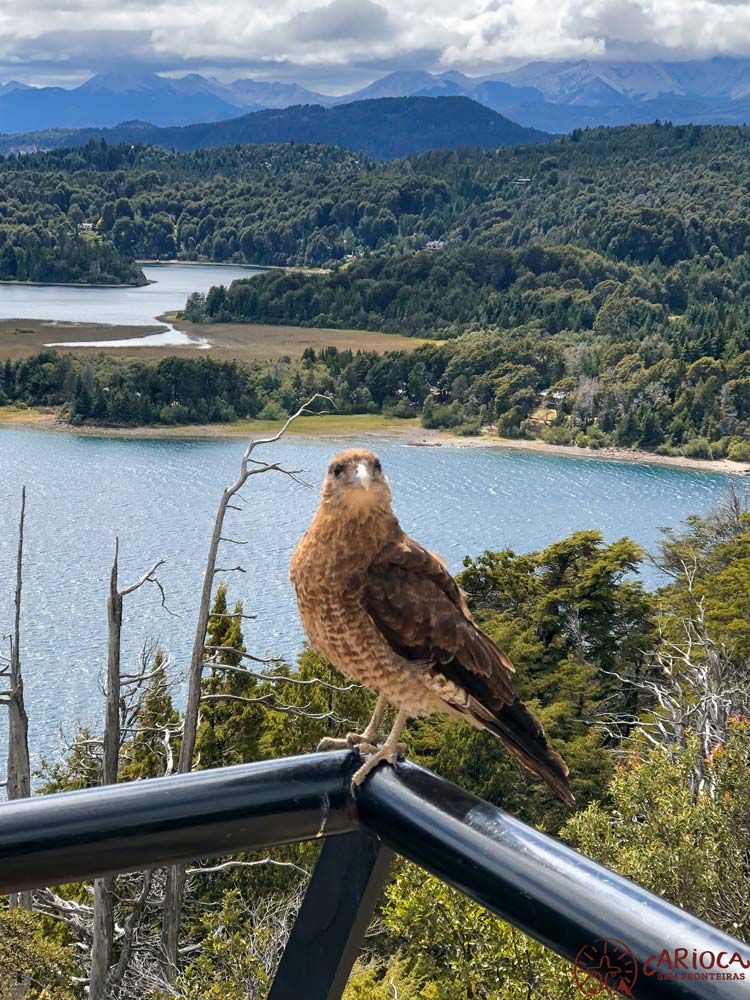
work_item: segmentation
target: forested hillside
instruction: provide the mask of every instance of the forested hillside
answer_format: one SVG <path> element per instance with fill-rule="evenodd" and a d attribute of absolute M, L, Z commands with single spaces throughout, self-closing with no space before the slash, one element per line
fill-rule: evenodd
<path fill-rule="evenodd" d="M 111 243 L 85 231 L 81 232 L 75 222 L 68 224 L 58 222 L 47 228 L 20 225 L 0 229 L 0 281 L 79 283 L 94 285 L 146 285 L 146 279 L 141 268 L 132 257 L 120 254 Z"/>
<path fill-rule="evenodd" d="M 536 322 L 545 335 L 591 329 L 604 302 L 616 291 L 629 293 L 643 323 L 661 317 L 667 321 L 667 294 L 655 278 L 638 269 L 570 245 L 548 247 L 532 243 L 517 251 L 468 245 L 452 249 L 434 249 L 406 254 L 373 255 L 356 260 L 323 276 L 272 270 L 256 278 L 235 280 L 227 289 L 213 288 L 204 301 L 199 296 L 191 299 L 185 315 L 194 320 L 216 322 L 291 323 L 310 326 L 370 329 L 441 338 L 455 336 L 467 330 L 495 326 L 510 328 Z"/>
<path fill-rule="evenodd" d="M 214 115 L 204 123 L 161 128 L 143 121 L 131 121 L 109 128 L 55 129 L 0 137 L 0 153 L 20 149 L 46 149 L 63 146 L 81 146 L 92 140 L 113 143 L 138 143 L 185 151 L 238 144 L 299 143 L 316 143 L 347 148 L 385 161 L 423 150 L 476 146 L 489 149 L 526 143 L 543 142 L 551 137 L 548 133 L 525 127 L 466 97 L 403 97 L 358 101 L 331 108 L 309 103 L 280 109 L 266 109 L 239 117 L 224 115 L 225 120 L 216 122 Z"/>
<path fill-rule="evenodd" d="M 569 243 L 592 249 L 618 260 L 669 265 L 707 253 L 713 245 L 729 258 L 745 252 L 750 232 L 750 167 L 745 156 L 750 128 L 653 125 L 578 132 L 552 143 L 492 151 L 470 149 L 431 152 L 383 165 L 331 147 L 292 145 L 229 147 L 181 155 L 147 147 L 110 147 L 94 142 L 82 148 L 0 159 L 5 218 L 21 211 L 32 220 L 58 208 L 54 193 L 60 185 L 82 208 L 84 219 L 108 233 L 117 220 L 133 220 L 133 229 L 114 235 L 121 244 L 125 237 L 142 257 L 162 240 L 161 255 L 269 264 L 321 264 L 381 246 L 417 249 L 430 240 L 516 248 L 530 242 Z"/>
<path fill-rule="evenodd" d="M 698 457 L 749 458 L 750 393 L 746 372 L 750 348 L 750 167 L 745 153 L 750 129 L 658 125 L 576 133 L 551 144 L 488 152 L 475 149 L 429 153 L 386 164 L 323 146 L 233 147 L 180 154 L 144 147 L 110 147 L 100 144 L 0 161 L 3 256 L 71 216 L 92 226 L 102 242 L 122 256 L 196 259 L 333 268 L 325 275 L 269 273 L 189 300 L 185 316 L 205 323 L 226 320 L 386 330 L 457 342 L 377 360 L 339 357 L 332 351 L 291 364 L 283 371 L 247 368 L 241 376 L 248 388 L 197 409 L 189 398 L 174 394 L 174 420 L 200 419 L 200 413 L 281 414 L 297 398 L 285 388 L 291 375 L 311 366 L 310 384 L 335 391 L 346 413 L 374 411 L 422 416 L 428 426 L 458 427 L 469 432 L 494 423 L 503 435 L 540 435 L 556 443 L 633 446 Z M 71 380 L 3 390 L 9 399 L 58 402 L 82 419 L 169 420 L 158 391 L 122 408 L 95 398 L 98 378 L 134 385 L 140 367 L 96 363 L 86 385 L 92 404 L 75 407 Z"/>
<path fill-rule="evenodd" d="M 184 316 L 197 321 L 236 321 L 354 327 L 444 338 L 459 337 L 450 348 L 421 348 L 408 358 L 386 361 L 391 377 L 387 396 L 374 392 L 367 399 L 380 407 L 413 407 L 426 425 L 478 430 L 482 424 L 496 424 L 501 435 L 513 437 L 539 433 L 552 443 L 633 447 L 703 458 L 725 456 L 747 461 L 750 456 L 750 382 L 746 376 L 750 357 L 750 260 L 743 253 L 730 260 L 715 251 L 699 261 L 684 261 L 672 267 L 625 264 L 576 247 L 532 245 L 517 250 L 471 247 L 403 255 L 366 257 L 324 276 L 273 272 L 189 299 Z M 421 365 L 429 392 L 420 399 L 410 380 Z"/>

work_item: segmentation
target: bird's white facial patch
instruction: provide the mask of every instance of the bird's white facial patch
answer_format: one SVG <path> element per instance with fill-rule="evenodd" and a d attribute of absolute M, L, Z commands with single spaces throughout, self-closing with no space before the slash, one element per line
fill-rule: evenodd
<path fill-rule="evenodd" d="M 370 473 L 365 463 L 361 462 L 355 468 L 354 478 L 357 483 L 366 489 L 369 489 L 371 484 L 371 478 Z"/>

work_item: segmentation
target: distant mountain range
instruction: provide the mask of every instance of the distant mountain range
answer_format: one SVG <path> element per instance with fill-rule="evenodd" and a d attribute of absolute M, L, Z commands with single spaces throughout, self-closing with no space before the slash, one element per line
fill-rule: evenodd
<path fill-rule="evenodd" d="M 37 88 L 13 81 L 0 86 L 0 133 L 26 133 L 55 128 L 110 127 L 131 119 L 164 126 L 220 121 L 262 109 L 282 109 L 306 103 L 326 107 L 386 97 L 468 97 L 522 125 L 553 132 L 566 132 L 578 127 L 646 122 L 665 118 L 676 123 L 745 123 L 750 121 L 750 59 L 718 57 L 710 60 L 629 62 L 566 61 L 529 63 L 482 77 L 470 77 L 456 71 L 435 75 L 420 71 L 391 73 L 357 92 L 336 96 L 317 93 L 295 84 L 240 79 L 228 84 L 196 74 L 174 79 L 147 73 L 101 73 L 77 88 Z"/>
<path fill-rule="evenodd" d="M 389 159 L 432 149 L 477 146 L 488 148 L 544 142 L 552 138 L 549 134 L 522 126 L 465 97 L 406 97 L 357 101 L 326 109 L 317 105 L 303 105 L 282 109 L 265 110 L 215 123 L 162 127 L 136 121 L 108 129 L 59 129 L 0 137 L 0 153 L 21 152 L 83 145 L 92 140 L 116 143 L 148 144 L 182 151 L 237 144 L 300 142 L 341 146 L 380 159 Z"/>
<path fill-rule="evenodd" d="M 439 75 L 406 72 L 392 73 L 361 90 L 337 101 L 403 95 L 434 96 L 461 95 L 468 97 L 523 125 L 555 133 L 568 132 L 576 128 L 652 122 L 659 119 L 680 123 L 721 124 L 742 124 L 750 122 L 750 59 L 715 58 L 711 60 L 676 62 L 598 62 L 590 61 L 534 62 L 481 78 L 473 78 L 454 71 Z"/>

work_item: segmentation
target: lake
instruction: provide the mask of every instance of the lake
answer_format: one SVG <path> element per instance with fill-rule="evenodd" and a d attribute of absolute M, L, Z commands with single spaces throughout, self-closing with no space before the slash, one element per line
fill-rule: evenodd
<path fill-rule="evenodd" d="M 159 557 L 167 561 L 160 574 L 174 618 L 163 611 L 155 588 L 147 588 L 125 601 L 124 663 L 133 663 L 144 640 L 160 640 L 171 654 L 176 700 L 181 703 L 204 560 L 220 491 L 236 478 L 244 443 L 238 440 L 138 440 L 7 429 L 0 432 L 0 634 L 11 628 L 16 524 L 21 483 L 27 484 L 28 504 L 22 655 L 34 753 L 56 754 L 61 729 L 71 736 L 78 722 L 99 724 L 101 676 L 106 659 L 106 594 L 115 536 L 120 538 L 122 584 L 135 580 Z M 409 446 L 394 439 L 366 440 L 382 457 L 404 528 L 459 570 L 465 555 L 510 546 L 521 552 L 538 548 L 579 529 L 597 528 L 610 540 L 627 535 L 653 550 L 662 526 L 676 526 L 687 514 L 705 512 L 725 491 L 731 476 L 663 467 L 493 449 Z M 245 489 L 245 511 L 230 513 L 227 534 L 250 544 L 230 547 L 219 564 L 233 566 L 240 560 L 248 572 L 229 574 L 230 599 L 243 599 L 246 611 L 259 615 L 245 630 L 248 651 L 294 658 L 303 640 L 287 575 L 288 561 L 318 502 L 319 485 L 331 454 L 345 445 L 325 440 L 288 438 L 266 450 L 265 456 L 305 470 L 310 489 L 272 473 L 254 478 Z M 658 582 L 656 569 L 646 565 L 643 574 L 651 587 Z"/>
<path fill-rule="evenodd" d="M 82 322 L 129 326 L 166 325 L 156 320 L 159 315 L 183 308 L 190 292 L 207 292 L 212 285 L 227 284 L 235 279 L 260 273 L 262 269 L 242 266 L 199 264 L 158 264 L 142 266 L 145 276 L 153 283 L 142 287 L 103 288 L 54 285 L 0 284 L 0 319 L 37 319 L 69 323 Z M 167 325 L 166 331 L 136 340 L 108 341 L 108 345 L 139 343 L 143 346 L 176 345 L 192 342 L 187 335 Z M 71 344 L 65 337 L 66 331 L 57 332 L 51 329 L 49 342 Z M 82 346 L 95 346 L 90 342 Z"/>

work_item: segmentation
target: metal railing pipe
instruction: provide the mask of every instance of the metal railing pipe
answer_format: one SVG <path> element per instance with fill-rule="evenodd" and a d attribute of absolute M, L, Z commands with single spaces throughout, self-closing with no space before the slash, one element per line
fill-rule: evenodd
<path fill-rule="evenodd" d="M 356 830 L 355 806 L 350 795 L 350 778 L 359 758 L 349 752 L 316 754 L 91 789 L 41 796 L 0 804 L 0 894 L 213 856 L 225 855 Z"/>
<path fill-rule="evenodd" d="M 638 998 L 672 997 L 726 1000 L 747 999 L 750 971 L 745 970 L 745 980 L 704 979 L 699 956 L 705 952 L 707 964 L 723 954 L 722 964 L 712 966 L 716 975 L 735 952 L 750 960 L 750 947 L 685 912 L 458 787 L 407 761 L 392 768 L 377 768 L 357 793 L 360 820 L 364 828 L 396 850 L 572 962 L 588 947 L 590 962 L 583 956 L 579 960 L 582 970 L 596 967 L 604 953 L 602 944 L 592 947 L 597 940 L 608 939 L 624 944 L 635 960 L 635 970 L 624 969 L 625 977 L 637 972 L 631 995 Z M 678 968 L 676 982 L 659 978 L 673 970 L 657 961 L 666 949 L 672 962 L 675 949 L 683 949 L 686 968 Z M 743 972 L 741 964 L 733 964 L 730 971 Z M 698 958 L 698 969 L 692 968 L 694 950 Z M 610 947 L 604 960 L 609 961 L 614 951 Z M 617 960 L 629 961 L 625 952 Z"/>

